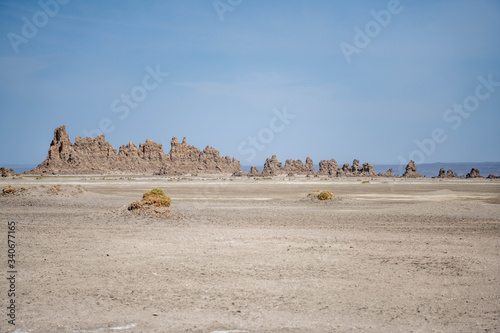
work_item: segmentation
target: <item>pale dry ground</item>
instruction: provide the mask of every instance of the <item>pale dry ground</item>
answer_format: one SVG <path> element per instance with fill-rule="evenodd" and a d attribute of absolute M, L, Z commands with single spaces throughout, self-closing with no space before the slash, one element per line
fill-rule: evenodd
<path fill-rule="evenodd" d="M 248 332 L 499 332 L 500 326 L 500 180 L 410 180 L 376 179 L 364 184 L 354 179 L 323 180 L 316 178 L 277 179 L 185 180 L 169 182 L 166 178 L 137 178 L 133 180 L 95 177 L 52 177 L 40 179 L 25 177 L 21 179 L 0 179 L 0 186 L 28 187 L 28 193 L 14 196 L 0 196 L 2 271 L 6 274 L 7 249 L 6 245 L 7 221 L 17 222 L 18 287 L 17 332 L 207 332 L 237 330 Z M 163 218 L 137 216 L 123 207 L 153 187 L 162 187 L 172 198 L 173 216 Z M 338 198 L 329 202 L 312 201 L 306 194 L 317 189 L 334 189 Z M 2 308 L 6 308 L 6 282 L 0 284 Z M 61 184 L 62 191 L 57 194 L 46 193 L 52 184 Z M 2 314 L 0 331 L 13 331 Z M 80 194 L 77 185 L 83 185 L 87 190 Z"/>

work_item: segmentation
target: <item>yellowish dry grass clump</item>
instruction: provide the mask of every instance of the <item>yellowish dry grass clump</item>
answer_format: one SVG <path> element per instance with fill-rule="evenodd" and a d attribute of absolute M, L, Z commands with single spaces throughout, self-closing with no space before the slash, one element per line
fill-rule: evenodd
<path fill-rule="evenodd" d="M 158 207 L 170 207 L 171 202 L 171 198 L 166 195 L 161 188 L 153 188 L 153 189 L 143 194 L 143 200 L 145 204 L 152 205 Z"/>
<path fill-rule="evenodd" d="M 335 198 L 335 193 L 333 191 L 329 190 L 324 190 L 326 191 L 321 191 L 318 195 L 318 199 L 321 200 L 331 200 L 334 196 Z"/>
<path fill-rule="evenodd" d="M 318 190 L 316 190 L 311 192 L 306 196 L 312 196 L 316 197 L 320 200 L 331 200 L 335 195 L 334 191 L 328 190 L 322 190 L 324 191 Z"/>
<path fill-rule="evenodd" d="M 61 191 L 63 190 L 61 189 L 60 185 L 53 185 L 48 191 L 48 193 L 55 194 L 56 194 Z"/>
<path fill-rule="evenodd" d="M 158 207 L 169 208 L 171 203 L 171 198 L 164 193 L 162 189 L 158 188 L 153 188 L 153 189 L 144 193 L 142 200 L 133 202 L 129 205 L 128 210 L 134 210 L 143 209 L 147 207 Z"/>

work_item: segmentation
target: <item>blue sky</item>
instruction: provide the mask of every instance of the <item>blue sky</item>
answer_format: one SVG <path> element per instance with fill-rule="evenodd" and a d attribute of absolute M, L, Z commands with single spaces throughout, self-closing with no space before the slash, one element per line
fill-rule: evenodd
<path fill-rule="evenodd" d="M 442 0 L 428 1 L 298 1 L 201 0 L 185 1 L 113 1 L 43 0 L 37 1 L 0 1 L 0 164 L 38 164 L 44 160 L 55 128 L 65 124 L 71 139 L 104 130 L 108 141 L 116 148 L 131 141 L 137 145 L 147 138 L 162 143 L 167 154 L 172 136 L 187 137 L 188 143 L 202 149 L 208 144 L 240 160 L 243 165 L 262 165 L 266 157 L 276 154 L 281 161 L 310 157 L 316 162 L 334 157 L 339 163 L 351 162 L 354 158 L 371 163 L 402 163 L 410 158 L 423 162 L 500 161 L 500 53 L 500 2 L 495 0 L 478 2 Z M 471 109 L 459 113 L 452 105 L 464 103 Z M 346 56 L 345 45 L 358 51 Z"/>

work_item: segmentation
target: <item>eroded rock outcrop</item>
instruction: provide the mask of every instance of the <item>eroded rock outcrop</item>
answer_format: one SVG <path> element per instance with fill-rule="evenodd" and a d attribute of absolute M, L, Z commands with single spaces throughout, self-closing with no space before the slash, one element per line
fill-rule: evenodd
<path fill-rule="evenodd" d="M 309 157 L 306 158 L 305 167 L 305 172 L 309 173 L 307 174 L 310 175 L 315 174 L 313 162 L 311 158 Z"/>
<path fill-rule="evenodd" d="M 372 165 L 368 163 L 363 163 L 362 171 L 362 175 L 365 176 L 376 176 L 376 173 L 374 168 L 373 165 Z"/>
<path fill-rule="evenodd" d="M 364 163 L 363 166 L 359 166 L 359 160 L 355 159 L 353 161 L 353 165 L 351 166 L 347 163 L 342 166 L 342 168 L 337 171 L 337 176 L 340 177 L 372 177 L 376 176 L 376 173 L 374 169 L 373 165 L 372 165 L 368 163 Z"/>
<path fill-rule="evenodd" d="M 192 174 L 231 174 L 241 170 L 240 162 L 228 156 L 221 157 L 219 151 L 209 146 L 202 151 L 186 143 L 186 138 L 180 144 L 176 138 L 172 139 L 170 152 L 165 154 L 162 145 L 148 139 L 138 147 L 132 142 L 121 146 L 118 153 L 115 148 L 105 140 L 105 135 L 100 135 L 93 139 L 89 137 L 85 138 L 77 137 L 74 144 L 71 142 L 64 125 L 54 130 L 54 138 L 51 143 L 46 160 L 34 169 L 28 172 L 32 174 L 147 174 L 175 175 Z"/>
<path fill-rule="evenodd" d="M 319 168 L 318 175 L 323 175 L 333 177 L 337 177 L 338 167 L 337 163 L 335 159 L 330 159 L 332 160 L 323 160 L 319 162 Z"/>
<path fill-rule="evenodd" d="M 276 176 L 286 174 L 282 165 L 277 159 L 277 155 L 273 155 L 271 158 L 267 158 L 264 165 L 263 171 L 261 172 L 262 176 Z"/>
<path fill-rule="evenodd" d="M 13 169 L 8 169 L 4 167 L 1 167 L 0 170 L 0 176 L 3 177 L 15 176 L 17 175 Z"/>
<path fill-rule="evenodd" d="M 180 142 L 174 137 L 171 142 L 170 152 L 165 153 L 163 145 L 148 139 L 137 147 L 133 142 L 120 146 L 118 152 L 111 144 L 107 142 L 104 135 L 100 135 L 94 138 L 86 138 L 76 137 L 74 144 L 70 141 L 64 125 L 54 130 L 54 136 L 49 148 L 47 158 L 27 174 L 133 174 L 178 176 L 183 175 L 224 174 L 236 176 L 276 176 L 293 175 L 343 177 L 377 177 L 373 165 L 367 163 L 361 164 L 356 158 L 351 165 L 345 163 L 340 169 L 335 159 L 319 161 L 319 172 L 315 173 L 312 159 L 308 156 L 304 164 L 301 160 L 287 159 L 284 168 L 275 155 L 267 159 L 261 173 L 253 166 L 248 174 L 242 171 L 240 162 L 228 156 L 221 156 L 217 149 L 207 146 L 203 151 L 193 146 L 188 145 L 185 138 Z M 410 178 L 425 177 L 418 173 L 414 161 L 409 162 L 402 177 Z M 437 178 L 449 178 L 456 177 L 452 170 L 445 171 L 441 169 Z M 472 169 L 466 178 L 482 178 L 477 169 Z M 14 171 L 0 168 L 0 176 L 15 175 Z M 386 173 L 378 173 L 382 177 L 394 177 L 393 170 L 389 169 Z"/>
<path fill-rule="evenodd" d="M 261 172 L 259 172 L 256 166 L 251 166 L 250 170 L 248 174 L 249 177 L 254 177 L 261 176 Z"/>
<path fill-rule="evenodd" d="M 424 176 L 418 173 L 417 170 L 416 166 L 413 160 L 411 160 L 406 167 L 405 172 L 402 177 L 407 178 L 415 178 L 424 177 Z"/>
<path fill-rule="evenodd" d="M 284 169 L 284 173 L 288 174 L 289 175 L 313 175 L 314 173 L 314 168 L 312 159 L 309 157 L 306 158 L 306 162 L 304 165 L 301 160 L 296 160 L 290 159 L 286 160 Z"/>
<path fill-rule="evenodd" d="M 332 177 L 373 177 L 377 176 L 374 167 L 368 163 L 364 163 L 361 167 L 359 164 L 359 160 L 355 159 L 353 160 L 353 164 L 352 166 L 347 163 L 340 168 L 339 168 L 335 159 L 329 160 L 323 160 L 319 162 L 319 168 L 318 175 L 324 175 Z"/>
<path fill-rule="evenodd" d="M 233 172 L 232 176 L 237 177 L 242 177 L 247 175 L 247 173 L 241 170 Z"/>
<path fill-rule="evenodd" d="M 470 172 L 466 176 L 466 178 L 485 178 L 481 176 L 480 175 L 480 171 L 478 169 L 472 168 Z"/>
<path fill-rule="evenodd" d="M 212 147 L 208 146 L 202 151 L 193 146 L 188 145 L 185 137 L 180 144 L 175 136 L 171 142 L 171 148 L 170 153 L 165 156 L 166 160 L 161 170 L 158 174 L 164 175 L 177 174 L 208 174 L 217 173 L 232 174 L 241 170 L 240 162 L 235 159 L 228 156 L 221 157 L 219 151 Z"/>
<path fill-rule="evenodd" d="M 384 173 L 379 173 L 378 176 L 381 177 L 394 177 L 393 170 L 391 167 L 390 169 L 389 169 Z"/>
<path fill-rule="evenodd" d="M 441 168 L 437 177 L 438 178 L 453 178 L 457 177 L 454 172 L 450 169 L 446 172 L 445 171 L 443 168 Z"/>

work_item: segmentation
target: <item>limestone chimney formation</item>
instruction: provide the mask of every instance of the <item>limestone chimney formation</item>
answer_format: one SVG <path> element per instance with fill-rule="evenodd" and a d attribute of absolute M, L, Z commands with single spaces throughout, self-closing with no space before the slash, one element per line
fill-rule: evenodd
<path fill-rule="evenodd" d="M 160 175 L 175 176 L 191 174 L 195 175 L 224 174 L 236 176 L 314 176 L 341 177 L 377 177 L 373 165 L 366 163 L 360 164 L 360 160 L 354 159 L 352 165 L 345 164 L 340 168 L 335 159 L 319 161 L 319 171 L 315 172 L 312 159 L 307 157 L 304 164 L 300 159 L 296 160 L 290 159 L 286 160 L 284 166 L 278 159 L 276 155 L 266 159 L 263 169 L 260 173 L 256 166 L 252 166 L 249 173 L 243 172 L 239 161 L 228 156 L 223 157 L 217 149 L 207 146 L 203 151 L 188 144 L 185 136 L 181 142 L 174 136 L 171 141 L 171 147 L 169 153 L 165 154 L 162 144 L 147 139 L 137 147 L 133 142 L 120 146 L 118 152 L 111 144 L 107 142 L 104 135 L 100 135 L 94 138 L 87 138 L 76 137 L 75 142 L 71 141 L 64 125 L 54 129 L 54 136 L 49 148 L 47 158 L 34 169 L 25 173 L 30 174 L 79 174 L 83 175 L 92 174 Z M 411 178 L 424 177 L 417 172 L 415 162 L 410 160 L 402 177 Z M 437 177 L 446 178 L 457 176 L 450 170 L 446 173 L 442 169 Z M 394 177 L 391 168 L 385 173 L 377 175 L 383 177 Z M 480 177 L 478 171 L 473 169 L 467 178 Z"/>
<path fill-rule="evenodd" d="M 118 152 L 105 139 L 105 135 L 100 135 L 93 139 L 89 137 L 85 138 L 77 137 L 74 144 L 71 142 L 64 125 L 55 129 L 54 137 L 49 148 L 47 159 L 28 173 L 35 174 L 113 174 L 175 175 L 199 173 L 205 174 L 232 173 L 241 169 L 240 162 L 228 156 L 221 157 L 219 151 L 213 148 L 209 147 L 202 151 L 186 143 L 186 137 L 180 144 L 176 138 L 172 139 L 170 152 L 165 154 L 162 145 L 148 139 L 138 147 L 132 142 L 121 146 Z"/>

